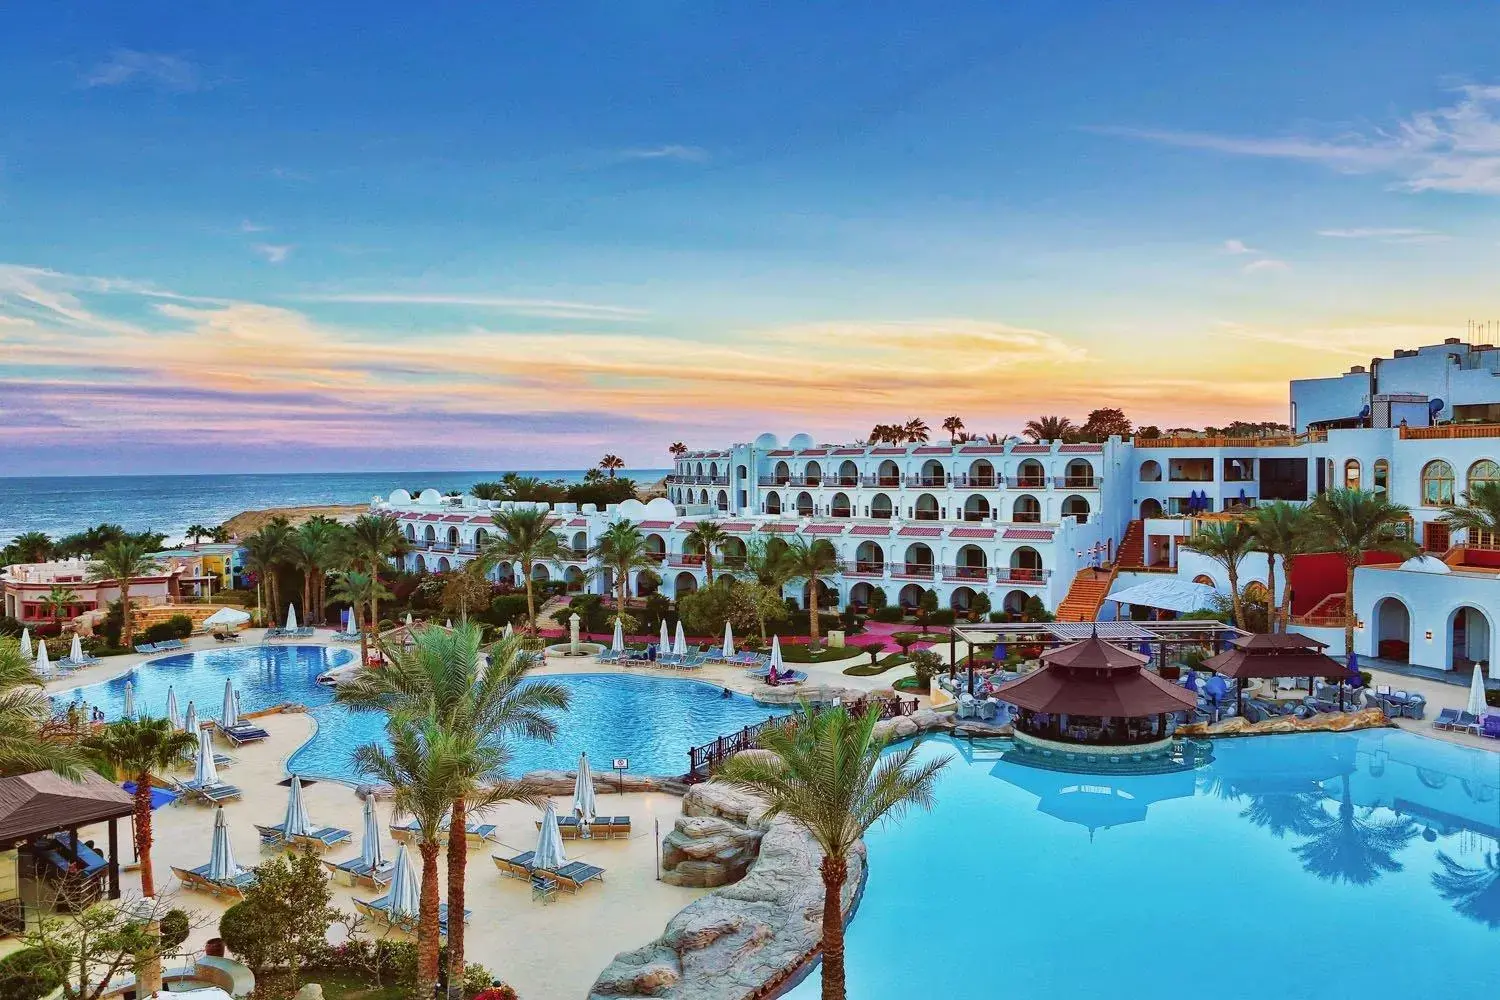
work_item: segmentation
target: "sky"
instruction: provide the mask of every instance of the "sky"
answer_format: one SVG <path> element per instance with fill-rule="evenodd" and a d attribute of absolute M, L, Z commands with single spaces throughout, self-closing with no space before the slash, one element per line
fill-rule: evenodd
<path fill-rule="evenodd" d="M 1500 320 L 1500 6 L 1484 3 L 1150 3 L 746 3 L 675 0 L 488 4 L 58 3 L 16 5 L 0 35 L 0 474 L 581 467 L 612 451 L 636 467 L 662 467 L 672 441 L 705 447 L 805 431 L 827 442 L 861 438 L 873 423 L 960 415 L 971 432 L 1015 433 L 1033 416 L 1120 405 L 1136 422 L 1169 426 L 1286 417 L 1288 378 L 1331 375 L 1390 351 L 1465 335 L 1468 320 Z"/>

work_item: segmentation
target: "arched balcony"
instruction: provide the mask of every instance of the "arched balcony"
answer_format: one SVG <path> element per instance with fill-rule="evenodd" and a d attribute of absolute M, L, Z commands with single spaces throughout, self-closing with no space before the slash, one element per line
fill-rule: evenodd
<path fill-rule="evenodd" d="M 767 514 L 779 515 L 782 511 L 781 497 L 778 493 L 772 492 L 766 496 L 765 503 L 765 510 Z"/>
<path fill-rule="evenodd" d="M 877 519 L 890 519 L 893 515 L 893 507 L 891 499 L 887 494 L 880 493 L 871 498 L 869 517 Z"/>
<path fill-rule="evenodd" d="M 1076 458 L 1069 461 L 1065 469 L 1064 479 L 1062 485 L 1068 489 L 1092 489 L 1098 486 L 1093 466 L 1087 459 Z"/>
<path fill-rule="evenodd" d="M 1042 509 L 1040 502 L 1035 496 L 1023 495 L 1014 502 L 1012 513 L 1012 521 L 1019 523 L 1040 523 Z"/>
<path fill-rule="evenodd" d="M 913 519 L 924 521 L 935 521 L 940 519 L 940 506 L 935 496 L 929 493 L 924 493 L 917 497 L 913 510 Z"/>
<path fill-rule="evenodd" d="M 846 493 L 840 492 L 835 494 L 831 501 L 830 512 L 831 516 L 837 518 L 848 518 L 852 516 L 852 509 L 849 497 Z"/>
<path fill-rule="evenodd" d="M 846 571 L 846 575 L 865 575 L 880 576 L 884 574 L 885 568 L 885 554 L 881 545 L 871 540 L 865 540 L 856 548 L 855 563 L 851 574 Z"/>
<path fill-rule="evenodd" d="M 1008 569 L 1002 573 L 1009 582 L 1039 584 L 1045 582 L 1045 573 L 1040 552 L 1029 546 L 1020 546 L 1010 556 Z"/>
<path fill-rule="evenodd" d="M 853 461 L 845 460 L 840 465 L 837 477 L 837 485 L 844 487 L 853 487 L 858 486 L 860 482 L 858 466 Z"/>
<path fill-rule="evenodd" d="M 886 459 L 879 464 L 875 476 L 866 478 L 865 485 L 887 488 L 899 487 L 901 483 L 901 476 L 900 469 L 894 461 Z"/>
<path fill-rule="evenodd" d="M 798 515 L 802 517 L 810 517 L 814 515 L 815 509 L 813 500 L 810 493 L 805 491 L 798 493 L 796 500 L 796 510 Z"/>
<path fill-rule="evenodd" d="M 963 517 L 965 521 L 980 521 L 989 518 L 993 512 L 988 500 L 983 495 L 975 494 L 968 497 L 965 501 L 963 509 Z"/>
<path fill-rule="evenodd" d="M 934 559 L 932 550 L 927 544 L 918 542 L 907 546 L 903 563 L 894 570 L 894 575 L 906 578 L 931 579 L 934 573 Z"/>
<path fill-rule="evenodd" d="M 820 463 L 816 461 L 808 461 L 805 467 L 803 481 L 806 485 L 815 487 L 820 485 L 823 477 Z"/>
<path fill-rule="evenodd" d="M 970 466 L 963 485 L 973 488 L 995 488 L 998 484 L 995 468 L 988 459 L 976 459 Z"/>
<path fill-rule="evenodd" d="M 961 547 L 956 554 L 954 565 L 944 567 L 943 575 L 945 580 L 955 581 L 985 582 L 988 578 L 988 561 L 984 551 L 975 545 L 969 544 Z"/>
<path fill-rule="evenodd" d="M 1016 476 L 1012 478 L 1009 484 L 1011 488 L 1030 489 L 1044 489 L 1046 485 L 1045 469 L 1041 463 L 1034 459 L 1027 459 L 1021 463 Z"/>
<path fill-rule="evenodd" d="M 924 462 L 916 484 L 925 487 L 942 487 L 946 485 L 946 474 L 944 468 L 940 462 L 934 459 Z"/>
<path fill-rule="evenodd" d="M 1062 505 L 1062 517 L 1072 517 L 1082 520 L 1086 520 L 1091 511 L 1090 506 L 1086 498 L 1077 494 L 1066 497 Z"/>

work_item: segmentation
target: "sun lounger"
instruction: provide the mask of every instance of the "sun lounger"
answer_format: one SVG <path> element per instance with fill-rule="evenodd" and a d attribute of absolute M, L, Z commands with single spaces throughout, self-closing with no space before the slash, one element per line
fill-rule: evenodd
<path fill-rule="evenodd" d="M 386 889 L 392 880 L 394 869 L 394 862 L 387 860 L 377 867 L 373 868 L 365 864 L 360 856 L 346 861 L 336 863 L 325 859 L 324 863 L 331 871 L 344 874 L 354 885 L 365 885 L 380 891 Z"/>
<path fill-rule="evenodd" d="M 317 630 L 313 627 L 308 627 L 304 626 L 295 630 L 294 636 L 298 638 L 311 638 L 315 636 Z"/>
<path fill-rule="evenodd" d="M 1444 708 L 1432 722 L 1432 726 L 1437 729 L 1444 730 L 1452 730 L 1457 723 L 1460 715 L 1459 710 L 1451 708 Z"/>
<path fill-rule="evenodd" d="M 1500 739 L 1500 713 L 1491 712 L 1483 716 L 1481 723 L 1476 731 L 1477 735 L 1489 738 Z"/>
<path fill-rule="evenodd" d="M 1480 721 L 1479 716 L 1466 712 L 1460 712 L 1457 720 L 1452 728 L 1457 731 L 1463 731 L 1472 733 L 1477 735 L 1479 731 Z"/>
<path fill-rule="evenodd" d="M 583 885 L 590 881 L 603 881 L 604 869 L 576 860 L 555 870 L 544 870 L 542 873 L 555 878 L 559 886 L 571 892 L 576 892 Z"/>
<path fill-rule="evenodd" d="M 493 840 L 497 827 L 493 824 L 479 824 L 469 823 L 466 827 L 466 836 L 469 842 L 477 845 Z"/>
<path fill-rule="evenodd" d="M 244 871 L 228 880 L 221 881 L 208 878 L 209 865 L 205 865 L 189 870 L 173 866 L 172 870 L 177 876 L 185 888 L 201 891 L 217 896 L 221 895 L 242 898 L 244 888 L 254 881 L 255 875 L 253 871 Z"/>
<path fill-rule="evenodd" d="M 250 723 L 243 723 L 233 727 L 218 727 L 218 731 L 224 735 L 231 743 L 237 747 L 247 743 L 257 742 L 269 739 L 270 733 L 265 729 Z"/>
<path fill-rule="evenodd" d="M 414 845 L 420 842 L 420 827 L 416 820 L 412 819 L 403 824 L 391 824 L 389 828 L 392 838 L 400 842 Z M 483 824 L 467 823 L 466 828 L 466 837 L 472 843 L 478 844 L 493 840 L 496 829 L 495 824 Z M 445 823 L 439 831 L 438 841 L 446 843 L 449 832 L 449 824 Z"/>
<path fill-rule="evenodd" d="M 631 831 L 631 820 L 629 816 L 601 817 L 596 818 L 595 823 L 590 827 L 595 838 L 609 837 L 619 839 L 629 838 Z"/>
<path fill-rule="evenodd" d="M 236 643 L 240 641 L 240 635 L 236 632 L 216 632 L 212 634 L 216 641 L 222 643 Z"/>
<path fill-rule="evenodd" d="M 287 839 L 283 832 L 285 824 L 277 824 L 273 826 L 265 826 L 256 824 L 263 844 L 281 845 L 288 842 L 294 846 L 305 846 L 317 849 L 325 849 L 352 840 L 352 833 L 345 829 L 329 827 L 319 828 L 304 836 L 300 835 Z"/>
<path fill-rule="evenodd" d="M 416 917 L 393 917 L 389 910 L 389 895 L 371 901 L 354 899 L 355 908 L 360 913 L 379 923 L 413 933 L 417 932 Z M 446 939 L 449 921 L 449 911 L 448 904 L 442 902 L 439 906 L 439 930 L 441 939 Z M 465 909 L 463 918 L 466 924 L 473 911 Z"/>
<path fill-rule="evenodd" d="M 158 651 L 157 645 L 152 643 L 142 643 L 134 645 L 134 649 L 137 653 L 146 654 L 151 654 Z"/>
<path fill-rule="evenodd" d="M 501 874 L 507 877 L 529 880 L 534 870 L 532 863 L 536 852 L 528 851 L 508 859 L 492 854 L 492 858 Z"/>
<path fill-rule="evenodd" d="M 238 787 L 221 782 L 205 786 L 200 785 L 193 781 L 175 782 L 176 789 L 184 797 L 202 801 L 209 804 L 220 804 L 224 802 L 240 798 L 242 793 Z"/>

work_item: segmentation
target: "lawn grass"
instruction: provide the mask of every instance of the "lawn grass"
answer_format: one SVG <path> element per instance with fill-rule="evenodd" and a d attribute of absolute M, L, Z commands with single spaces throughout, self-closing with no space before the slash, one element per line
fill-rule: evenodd
<path fill-rule="evenodd" d="M 908 675 L 893 682 L 892 687 L 894 690 L 912 693 L 927 693 L 918 685 L 916 675 Z"/>
<path fill-rule="evenodd" d="M 807 644 L 785 644 L 781 648 L 783 661 L 790 663 L 818 663 L 844 660 L 852 656 L 863 655 L 856 647 L 821 647 L 816 654 L 811 653 Z"/>
<path fill-rule="evenodd" d="M 883 673 L 892 668 L 909 662 L 908 657 L 899 653 L 893 653 L 879 659 L 874 665 L 867 663 L 858 664 L 845 668 L 841 673 L 851 676 L 873 676 Z"/>

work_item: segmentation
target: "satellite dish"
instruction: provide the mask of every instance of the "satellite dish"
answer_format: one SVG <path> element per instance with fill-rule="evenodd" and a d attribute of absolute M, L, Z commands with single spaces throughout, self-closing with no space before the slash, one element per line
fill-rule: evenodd
<path fill-rule="evenodd" d="M 1429 399 L 1428 406 L 1430 417 L 1435 417 L 1444 409 L 1445 405 L 1444 401 L 1439 398 Z"/>

